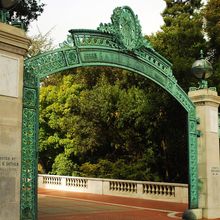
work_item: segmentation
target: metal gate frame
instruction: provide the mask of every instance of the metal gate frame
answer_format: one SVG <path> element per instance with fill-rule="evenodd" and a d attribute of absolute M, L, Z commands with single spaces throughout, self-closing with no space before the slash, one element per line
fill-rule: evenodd
<path fill-rule="evenodd" d="M 187 111 L 188 117 L 188 139 L 189 171 L 189 209 L 198 208 L 198 194 L 197 141 L 197 124 L 195 106 L 182 89 L 177 83 L 177 81 L 172 73 L 172 64 L 154 50 L 150 44 L 143 36 L 137 15 L 135 15 L 131 8 L 126 6 L 115 8 L 111 17 L 111 23 L 105 24 L 101 23 L 97 30 L 70 30 L 67 39 L 58 49 L 38 55 L 25 61 L 23 96 L 22 154 L 21 183 L 21 220 L 29 219 L 37 220 L 37 174 L 38 152 L 38 132 L 39 92 L 39 83 L 41 79 L 57 72 L 78 67 L 93 66 L 106 66 L 117 67 L 128 70 L 141 75 L 153 81 L 174 97 L 183 107 Z"/>

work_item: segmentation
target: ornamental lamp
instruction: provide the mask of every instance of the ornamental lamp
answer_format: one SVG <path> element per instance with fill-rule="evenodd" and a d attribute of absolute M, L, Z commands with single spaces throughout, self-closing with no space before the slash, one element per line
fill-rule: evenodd
<path fill-rule="evenodd" d="M 199 88 L 207 88 L 208 86 L 208 84 L 206 80 L 208 78 L 213 74 L 213 69 L 211 64 L 208 60 L 204 58 L 202 49 L 200 53 L 201 54 L 200 59 L 195 61 L 192 66 L 192 72 L 196 78 L 200 79 L 199 86 Z"/>
<path fill-rule="evenodd" d="M 22 28 L 23 26 L 24 25 L 20 22 L 12 22 L 10 23 L 8 17 L 9 18 L 10 17 L 9 12 L 9 10 L 13 9 L 21 0 L 0 0 L 0 22 L 6 23 L 9 24 L 20 27 Z"/>
<path fill-rule="evenodd" d="M 20 0 L 0 0 L 0 10 L 8 10 L 14 7 Z"/>

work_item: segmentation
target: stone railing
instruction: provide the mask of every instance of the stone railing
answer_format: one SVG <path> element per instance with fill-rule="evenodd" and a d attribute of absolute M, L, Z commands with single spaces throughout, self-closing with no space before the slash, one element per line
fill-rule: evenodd
<path fill-rule="evenodd" d="M 41 188 L 61 190 L 67 191 L 78 192 L 92 193 L 104 195 L 120 196 L 136 198 L 149 199 L 154 200 L 175 202 L 184 203 L 188 202 L 188 184 L 180 184 L 160 182 L 133 181 L 125 180 L 106 179 L 92 178 L 74 177 L 66 176 L 46 175 L 42 175 L 38 174 L 38 187 Z"/>

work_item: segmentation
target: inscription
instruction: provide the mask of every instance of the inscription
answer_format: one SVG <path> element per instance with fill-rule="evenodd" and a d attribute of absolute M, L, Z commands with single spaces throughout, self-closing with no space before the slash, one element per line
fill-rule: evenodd
<path fill-rule="evenodd" d="M 97 54 L 95 53 L 85 53 L 84 56 L 84 60 L 89 62 L 90 61 L 98 60 L 97 59 Z"/>
<path fill-rule="evenodd" d="M 219 176 L 220 174 L 220 167 L 211 167 L 211 172 L 213 176 Z"/>
<path fill-rule="evenodd" d="M 4 54 L 0 54 L 0 95 L 2 95 L 14 97 L 18 97 L 18 78 L 19 72 L 18 63 L 19 65 L 18 59 L 3 55 Z"/>
<path fill-rule="evenodd" d="M 8 156 L 0 156 L 0 175 L 3 176 L 4 176 L 6 172 L 11 171 L 17 171 L 19 166 L 19 163 L 16 157 Z"/>

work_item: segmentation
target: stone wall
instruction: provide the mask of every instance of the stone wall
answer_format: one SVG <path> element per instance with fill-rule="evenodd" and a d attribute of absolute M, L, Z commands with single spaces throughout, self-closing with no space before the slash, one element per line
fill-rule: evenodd
<path fill-rule="evenodd" d="M 29 41 L 26 37 L 24 31 L 6 24 L 0 23 L 0 219 L 9 220 L 16 220 L 20 219 L 20 189 L 21 167 L 21 145 L 22 139 L 21 135 L 22 131 L 22 103 L 23 81 L 23 64 L 24 56 L 27 51 Z"/>

